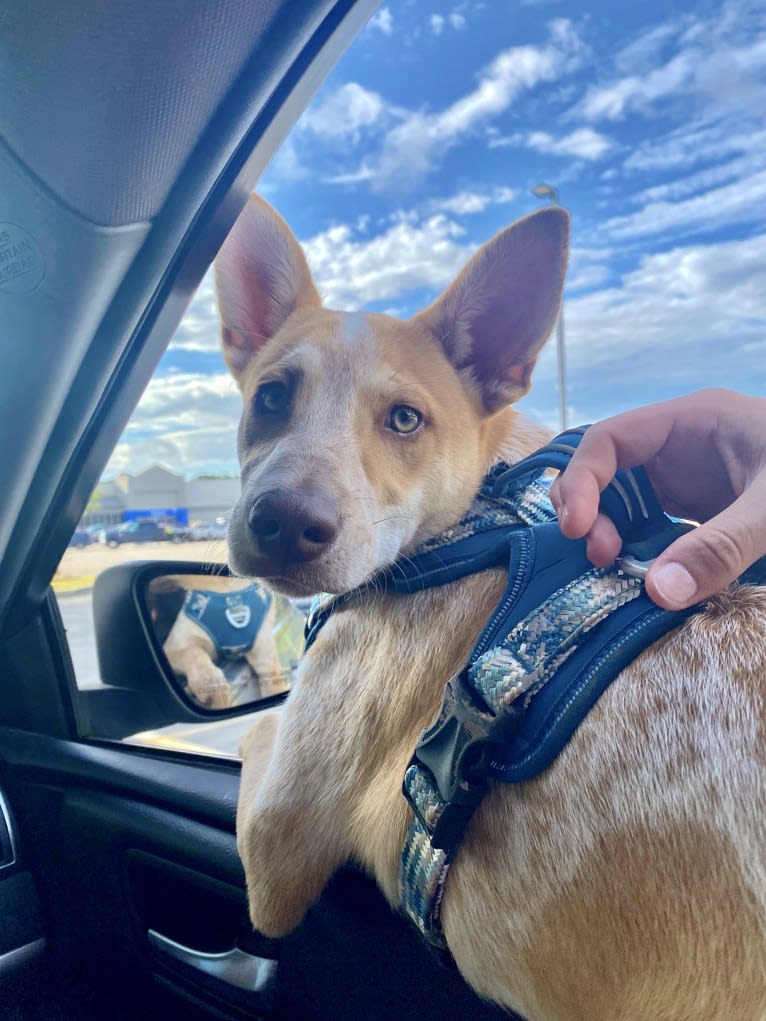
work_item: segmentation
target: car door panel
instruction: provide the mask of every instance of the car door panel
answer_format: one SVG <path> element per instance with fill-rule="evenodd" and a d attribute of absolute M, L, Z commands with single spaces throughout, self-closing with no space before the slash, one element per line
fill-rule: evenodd
<path fill-rule="evenodd" d="M 19 831 L 30 851 L 30 863 L 39 884 L 53 976 L 84 1018 L 110 1017 L 121 1021 L 175 1017 L 183 1004 L 184 1017 L 263 1018 L 387 1021 L 412 1016 L 420 1019 L 496 1021 L 508 1015 L 477 1000 L 452 966 L 434 955 L 390 909 L 372 882 L 351 868 L 341 870 L 299 929 L 279 943 L 249 930 L 242 867 L 237 856 L 234 830 L 238 766 L 206 767 L 180 759 L 111 746 L 84 745 L 0 727 L 0 781 L 20 806 Z M 151 931 L 199 955 L 220 955 L 237 946 L 243 955 L 277 963 L 254 992 L 241 989 L 173 956 L 149 937 Z"/>
<path fill-rule="evenodd" d="M 215 1016 L 238 1016 L 244 1008 L 250 1017 L 266 1016 L 263 993 L 251 995 L 184 968 L 151 946 L 148 936 L 150 928 L 202 952 L 221 952 L 234 946 L 240 935 L 247 940 L 247 953 L 274 953 L 274 944 L 264 940 L 259 945 L 249 930 L 244 893 L 244 880 L 234 838 L 234 808 L 238 779 L 236 770 L 217 772 L 119 749 L 91 747 L 6 729 L 0 735 L 3 782 L 19 809 L 19 829 L 39 884 L 50 948 L 51 968 L 59 987 L 85 1017 L 163 1017 L 157 1003 L 199 1000 L 196 1010 L 216 1010 Z"/>
<path fill-rule="evenodd" d="M 4 1019 L 33 1017 L 33 1003 L 39 999 L 46 957 L 46 942 L 37 888 L 21 854 L 17 830 L 4 795 L 0 794 L 0 1014 Z"/>

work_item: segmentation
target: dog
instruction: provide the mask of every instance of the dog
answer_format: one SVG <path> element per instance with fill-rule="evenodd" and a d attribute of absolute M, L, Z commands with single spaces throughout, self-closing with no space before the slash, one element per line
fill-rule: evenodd
<path fill-rule="evenodd" d="M 172 575 L 152 579 L 148 591 L 153 622 L 164 652 L 174 672 L 185 677 L 188 693 L 200 704 L 211 709 L 224 709 L 250 702 L 285 690 L 284 671 L 280 665 L 274 636 L 275 604 L 271 596 L 252 580 L 211 575 L 203 577 Z"/>
<path fill-rule="evenodd" d="M 762 1021 L 766 1016 L 766 720 L 766 590 L 745 586 L 724 594 L 637 657 L 611 684 L 550 768 L 528 783 L 491 785 L 465 835 L 445 886 L 441 919 L 449 950 L 463 977 L 481 997 L 512 1009 L 529 1021 Z M 560 208 L 546 208 L 520 220 L 482 246 L 436 303 L 405 322 L 380 314 L 325 310 L 300 247 L 284 221 L 262 199 L 252 196 L 216 260 L 216 277 L 224 356 L 244 400 L 237 442 L 243 488 L 227 533 L 231 568 L 290 595 L 349 592 L 379 570 L 461 520 L 489 467 L 501 460 L 512 464 L 545 443 L 550 435 L 512 406 L 529 388 L 534 361 L 557 319 L 567 258 L 568 218 Z M 378 591 L 356 596 L 332 615 L 304 659 L 282 713 L 259 720 L 244 742 L 236 840 L 246 873 L 251 924 L 269 937 L 282 937 L 299 924 L 336 869 L 350 859 L 374 877 L 391 905 L 397 908 L 399 858 L 413 814 L 400 789 L 415 743 L 438 713 L 445 682 L 460 669 L 504 589 L 506 571 L 494 569 L 408 596 Z"/>

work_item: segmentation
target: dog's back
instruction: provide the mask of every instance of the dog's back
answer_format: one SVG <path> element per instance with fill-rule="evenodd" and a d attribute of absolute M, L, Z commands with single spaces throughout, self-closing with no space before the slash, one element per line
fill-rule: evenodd
<path fill-rule="evenodd" d="M 764 686 L 766 682 L 766 591 L 747 588 L 722 598 L 638 658 L 607 691 L 553 766 L 533 782 L 493 786 L 471 823 L 447 880 L 442 919 L 449 947 L 463 975 L 481 995 L 512 1007 L 527 1018 L 567 1021 L 763 1019 L 766 1014 L 766 828 L 762 811 L 766 765 Z M 335 633 L 318 642 L 304 675 L 306 708 L 321 702 L 323 717 L 346 718 L 356 740 L 336 764 L 339 771 L 357 777 L 357 799 L 350 809 L 352 855 L 373 872 L 392 904 L 397 906 L 399 861 L 409 819 L 400 783 L 420 731 L 432 721 L 445 677 L 462 662 L 501 590 L 502 579 L 482 575 L 446 588 L 405 598 L 383 597 L 376 602 L 374 623 L 367 607 L 340 613 Z M 332 669 L 333 693 L 325 690 L 328 667 Z M 396 676 L 394 705 L 390 679 Z"/>

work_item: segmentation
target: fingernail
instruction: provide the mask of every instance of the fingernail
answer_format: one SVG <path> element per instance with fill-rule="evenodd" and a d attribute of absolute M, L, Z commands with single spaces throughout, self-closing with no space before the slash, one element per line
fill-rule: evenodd
<path fill-rule="evenodd" d="M 697 592 L 697 584 L 689 572 L 679 563 L 673 562 L 661 565 L 652 576 L 652 580 L 657 591 L 664 600 L 673 605 L 685 606 L 692 602 Z"/>

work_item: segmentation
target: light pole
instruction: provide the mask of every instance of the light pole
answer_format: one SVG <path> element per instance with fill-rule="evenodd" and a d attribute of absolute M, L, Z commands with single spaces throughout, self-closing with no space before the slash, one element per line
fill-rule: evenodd
<path fill-rule="evenodd" d="M 556 327 L 559 401 L 560 430 L 564 431 L 567 427 L 566 373 L 566 363 L 563 296 Z M 559 195 L 557 189 L 548 183 L 541 183 L 531 189 L 533 195 L 542 199 L 548 199 L 553 207 L 559 205 Z"/>

